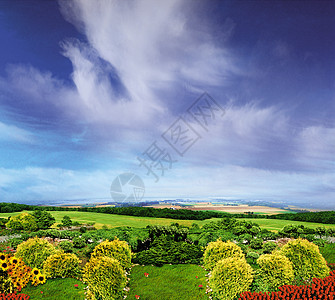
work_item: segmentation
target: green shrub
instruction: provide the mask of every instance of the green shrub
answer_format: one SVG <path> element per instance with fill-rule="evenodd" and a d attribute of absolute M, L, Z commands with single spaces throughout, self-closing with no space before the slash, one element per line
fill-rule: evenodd
<path fill-rule="evenodd" d="M 64 252 L 69 253 L 73 252 L 73 246 L 72 242 L 68 241 L 61 241 L 59 244 L 59 246 Z"/>
<path fill-rule="evenodd" d="M 210 270 L 213 269 L 217 262 L 222 259 L 232 257 L 243 258 L 245 257 L 242 250 L 239 246 L 234 243 L 229 241 L 227 242 L 223 242 L 220 240 L 215 241 L 217 242 L 212 242 L 208 244 L 204 253 L 203 259 L 205 268 Z"/>
<path fill-rule="evenodd" d="M 79 276 L 81 272 L 79 265 L 81 261 L 79 259 L 75 254 L 66 253 L 62 252 L 57 253 L 52 255 L 48 257 L 45 261 L 43 265 L 44 274 L 48 277 L 53 277 L 51 278 L 60 277 L 62 278 L 67 277 L 71 277 L 75 278 Z"/>
<path fill-rule="evenodd" d="M 9 221 L 6 224 L 7 228 L 10 228 L 16 230 L 35 231 L 38 229 L 37 221 L 35 217 L 27 213 L 22 213 L 18 215 L 11 217 Z"/>
<path fill-rule="evenodd" d="M 31 238 L 24 242 L 18 245 L 16 255 L 14 256 L 22 258 L 26 265 L 32 268 L 42 268 L 43 262 L 51 255 L 56 253 L 56 248 L 52 244 L 45 240 L 35 237 L 36 238 Z"/>
<path fill-rule="evenodd" d="M 256 261 L 259 257 L 259 254 L 255 252 L 248 252 L 246 256 L 246 258 L 248 258 L 252 260 L 252 263 L 255 263 L 255 259 Z"/>
<path fill-rule="evenodd" d="M 76 248 L 81 249 L 79 248 L 84 248 L 86 246 L 86 242 L 84 238 L 80 237 L 75 237 L 73 240 L 73 247 Z"/>
<path fill-rule="evenodd" d="M 257 263 L 260 267 L 259 273 L 260 281 L 269 289 L 267 290 L 273 291 L 277 288 L 282 285 L 287 285 L 292 283 L 294 276 L 293 266 L 290 260 L 286 257 L 277 253 L 273 254 L 266 254 L 262 255 L 258 258 Z"/>
<path fill-rule="evenodd" d="M 103 256 L 107 256 L 115 259 L 118 260 L 123 268 L 130 268 L 131 266 L 131 250 L 128 244 L 124 241 L 120 241 L 119 239 L 114 239 L 116 240 L 110 241 L 106 240 L 95 247 L 91 255 L 92 258 L 95 258 Z"/>
<path fill-rule="evenodd" d="M 256 250 L 258 249 L 262 249 L 263 245 L 263 240 L 259 238 L 253 238 L 250 242 L 250 246 L 251 248 Z"/>
<path fill-rule="evenodd" d="M 263 244 L 263 251 L 265 254 L 269 254 L 277 248 L 277 246 L 275 242 L 269 241 L 271 242 L 265 242 L 267 243 Z"/>
<path fill-rule="evenodd" d="M 244 258 L 234 257 L 230 257 L 219 261 L 214 268 L 209 279 L 209 284 L 212 289 L 215 296 L 219 299 L 229 300 L 234 299 L 241 293 L 248 290 L 252 282 L 253 278 L 253 271 L 251 267 Z"/>
<path fill-rule="evenodd" d="M 164 264 L 172 264 L 187 263 L 200 264 L 203 253 L 200 246 L 192 244 L 185 242 L 176 242 L 163 236 L 156 239 L 149 250 L 142 251 L 138 253 L 136 253 L 133 262 L 144 265 L 152 265 L 161 266 Z"/>
<path fill-rule="evenodd" d="M 298 239 L 289 241 L 288 243 L 281 248 L 280 253 L 288 258 L 293 264 L 294 274 L 297 280 L 306 280 L 314 278 L 322 278 L 328 275 L 329 271 L 326 261 L 320 253 L 318 246 L 306 240 L 298 238 Z"/>
<path fill-rule="evenodd" d="M 127 280 L 125 273 L 119 262 L 115 259 L 110 257 L 105 256 L 101 256 L 96 258 L 92 257 L 89 262 L 85 265 L 83 273 L 83 279 L 88 285 L 87 299 L 97 300 L 95 299 L 108 300 L 117 299 L 121 298 L 123 289 L 126 286 Z"/>

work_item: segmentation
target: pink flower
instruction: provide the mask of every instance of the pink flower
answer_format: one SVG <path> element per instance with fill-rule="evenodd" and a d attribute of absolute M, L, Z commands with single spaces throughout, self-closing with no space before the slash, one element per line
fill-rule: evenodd
<path fill-rule="evenodd" d="M 77 288 L 80 286 L 78 284 L 74 284 L 74 287 Z"/>
<path fill-rule="evenodd" d="M 135 298 L 138 299 L 141 297 L 139 295 L 135 295 Z"/>
<path fill-rule="evenodd" d="M 201 284 L 200 283 L 198 287 L 200 288 L 203 288 L 203 285 Z"/>

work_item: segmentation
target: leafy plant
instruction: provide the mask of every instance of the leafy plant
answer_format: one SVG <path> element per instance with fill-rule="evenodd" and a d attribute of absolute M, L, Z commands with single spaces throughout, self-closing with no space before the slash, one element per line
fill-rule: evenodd
<path fill-rule="evenodd" d="M 69 253 L 73 252 L 73 243 L 69 241 L 61 241 L 59 244 L 59 246 L 64 252 Z"/>
<path fill-rule="evenodd" d="M 213 290 L 215 296 L 220 299 L 229 300 L 234 299 L 238 295 L 244 291 L 248 290 L 252 282 L 253 278 L 253 271 L 251 267 L 244 258 L 234 257 L 228 257 L 230 258 L 223 259 L 218 262 L 214 268 L 209 279 L 210 286 Z"/>
<path fill-rule="evenodd" d="M 47 258 L 49 256 L 56 253 L 56 248 L 50 243 L 46 240 L 35 237 L 36 238 L 31 238 L 24 242 L 18 245 L 16 255 L 14 256 L 22 258 L 25 263 L 30 267 L 35 268 L 42 268 L 44 262 Z"/>
<path fill-rule="evenodd" d="M 43 265 L 44 274 L 48 277 L 60 277 L 62 278 L 67 277 L 71 277 L 75 278 L 79 276 L 81 272 L 79 265 L 81 261 L 79 259 L 75 254 L 71 253 L 58 252 L 58 253 L 52 255 L 47 258 Z"/>
<path fill-rule="evenodd" d="M 217 262 L 225 258 L 234 257 L 241 258 L 245 258 L 245 254 L 244 256 L 242 249 L 239 246 L 234 243 L 229 241 L 227 242 L 223 242 L 220 240 L 215 241 L 217 242 L 212 242 L 208 244 L 204 253 L 203 259 L 205 268 L 210 270 L 214 268 Z"/>
<path fill-rule="evenodd" d="M 89 262 L 85 265 L 83 273 L 83 279 L 88 285 L 87 298 L 92 300 L 99 299 L 106 300 L 119 299 L 125 286 L 126 286 L 127 280 L 124 270 L 118 260 L 110 257 L 104 256 L 98 257 L 92 257 Z"/>

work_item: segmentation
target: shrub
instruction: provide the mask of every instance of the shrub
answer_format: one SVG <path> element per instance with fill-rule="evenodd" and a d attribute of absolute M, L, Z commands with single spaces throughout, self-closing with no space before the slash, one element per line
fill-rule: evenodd
<path fill-rule="evenodd" d="M 80 269 L 79 265 L 81 261 L 79 259 L 75 254 L 60 252 L 52 255 L 47 258 L 43 264 L 43 268 L 44 272 L 47 277 L 70 277 L 77 278 L 80 274 Z"/>
<path fill-rule="evenodd" d="M 35 231 L 38 229 L 37 221 L 35 217 L 27 213 L 22 213 L 18 215 L 11 217 L 9 221 L 6 224 L 7 227 L 16 230 Z"/>
<path fill-rule="evenodd" d="M 161 238 L 156 239 L 149 250 L 142 251 L 135 254 L 134 262 L 144 265 L 154 265 L 161 266 L 164 264 L 193 263 L 198 265 L 201 261 L 203 253 L 200 246 L 192 244 L 185 242 L 176 242 L 163 236 L 159 237 Z"/>
<path fill-rule="evenodd" d="M 220 260 L 231 257 L 241 258 L 245 257 L 240 247 L 232 242 L 228 241 L 229 242 L 223 242 L 220 240 L 215 241 L 217 242 L 213 242 L 209 243 L 205 250 L 203 259 L 205 268 L 210 270 L 214 268 L 215 264 Z"/>
<path fill-rule="evenodd" d="M 252 261 L 252 263 L 255 263 L 255 259 L 256 261 L 259 257 L 259 254 L 255 252 L 248 252 L 246 256 L 246 258 L 250 258 Z"/>
<path fill-rule="evenodd" d="M 86 246 L 86 242 L 84 238 L 80 237 L 75 237 L 73 240 L 73 247 L 76 248 L 84 248 Z"/>
<path fill-rule="evenodd" d="M 73 252 L 73 246 L 72 242 L 68 241 L 61 241 L 59 244 L 59 246 L 64 252 L 69 253 Z"/>
<path fill-rule="evenodd" d="M 245 291 L 249 288 L 252 282 L 253 278 L 253 271 L 250 265 L 246 262 L 244 258 L 234 257 L 230 257 L 219 261 L 214 268 L 209 279 L 209 284 L 212 289 L 215 296 L 219 299 L 223 299 L 228 300 L 235 299 L 236 296 Z"/>
<path fill-rule="evenodd" d="M 131 266 L 131 251 L 129 246 L 126 241 L 121 241 L 118 239 L 114 239 L 116 240 L 110 241 L 106 240 L 95 247 L 91 255 L 92 258 L 95 258 L 103 256 L 107 256 L 115 259 L 118 260 L 123 268 L 130 268 Z"/>
<path fill-rule="evenodd" d="M 270 242 L 265 242 L 267 243 L 263 244 L 263 251 L 265 254 L 269 254 L 274 250 L 278 247 L 277 246 L 275 242 L 269 241 Z"/>
<path fill-rule="evenodd" d="M 277 288 L 282 285 L 291 284 L 294 278 L 294 273 L 292 264 L 290 260 L 286 257 L 277 253 L 275 254 L 267 254 L 261 255 L 257 261 L 257 263 L 260 267 L 259 274 L 260 279 L 263 284 L 268 287 L 268 290 L 273 290 Z"/>
<path fill-rule="evenodd" d="M 262 249 L 263 245 L 263 240 L 259 238 L 255 238 L 253 239 L 252 239 L 250 243 L 250 247 L 253 249 Z"/>
<path fill-rule="evenodd" d="M 288 243 L 281 248 L 280 253 L 288 258 L 293 264 L 293 268 L 295 277 L 299 280 L 306 280 L 311 279 L 315 277 L 322 278 L 328 275 L 329 271 L 326 261 L 320 253 L 318 246 L 306 240 L 298 238 L 298 239 L 289 241 Z"/>
<path fill-rule="evenodd" d="M 126 286 L 127 280 L 125 273 L 120 263 L 116 259 L 105 256 L 100 257 L 92 257 L 89 262 L 85 265 L 83 273 L 83 277 L 84 281 L 88 284 L 88 294 L 87 292 L 88 299 L 101 299 L 105 300 L 119 299 L 125 286 Z"/>
<path fill-rule="evenodd" d="M 52 244 L 45 240 L 35 237 L 36 238 L 31 238 L 24 242 L 18 245 L 16 255 L 14 256 L 22 258 L 25 263 L 29 266 L 33 268 L 41 268 L 44 262 L 47 258 L 49 256 L 56 253 L 56 248 Z"/>

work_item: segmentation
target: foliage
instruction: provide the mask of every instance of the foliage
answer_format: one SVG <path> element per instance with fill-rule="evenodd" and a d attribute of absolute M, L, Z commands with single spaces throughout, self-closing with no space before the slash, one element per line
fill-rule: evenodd
<path fill-rule="evenodd" d="M 201 260 L 203 253 L 200 246 L 192 244 L 185 242 L 176 242 L 165 237 L 166 236 L 162 236 L 155 240 L 150 249 L 135 254 L 133 262 L 143 265 L 152 265 L 161 266 L 164 264 L 193 263 L 199 264 Z"/>
<path fill-rule="evenodd" d="M 258 249 L 262 249 L 263 245 L 263 240 L 259 238 L 253 238 L 250 243 L 250 247 L 253 249 L 257 250 Z"/>
<path fill-rule="evenodd" d="M 73 240 L 73 247 L 76 248 L 80 248 L 78 249 L 85 247 L 86 243 L 85 239 L 81 237 L 75 237 Z"/>
<path fill-rule="evenodd" d="M 114 239 L 116 240 L 110 241 L 106 240 L 95 247 L 91 255 L 92 258 L 98 258 L 103 256 L 107 256 L 115 259 L 119 261 L 121 266 L 126 269 L 131 267 L 131 250 L 128 244 L 124 241 L 120 241 L 119 239 Z"/>
<path fill-rule="evenodd" d="M 56 248 L 52 244 L 45 240 L 35 237 L 36 238 L 31 238 L 17 246 L 17 251 L 15 256 L 22 258 L 25 263 L 29 266 L 33 268 L 41 268 L 43 265 L 43 263 L 47 258 L 49 256 L 56 253 Z"/>
<path fill-rule="evenodd" d="M 61 223 L 62 226 L 65 227 L 70 227 L 72 226 L 72 222 L 71 218 L 67 215 L 65 215 L 62 220 Z"/>
<path fill-rule="evenodd" d="M 335 295 L 335 271 L 332 271 L 325 279 L 314 278 L 311 285 L 302 285 L 298 286 L 292 285 L 285 285 L 280 287 L 278 292 L 267 293 L 259 292 L 260 293 L 252 292 L 245 292 L 241 294 L 239 300 L 269 300 L 267 299 L 275 300 L 279 300 L 294 299 L 298 300 L 317 299 L 334 299 Z"/>
<path fill-rule="evenodd" d="M 44 210 L 35 210 L 32 214 L 33 217 L 35 217 L 38 229 L 46 229 L 52 226 L 55 222 L 55 218 L 48 212 Z"/>
<path fill-rule="evenodd" d="M 58 253 L 52 255 L 48 257 L 45 261 L 43 265 L 43 269 L 46 276 L 55 278 L 58 277 L 70 277 L 77 278 L 80 274 L 80 269 L 79 265 L 81 261 L 79 259 L 75 254 L 71 253 L 58 252 Z"/>
<path fill-rule="evenodd" d="M 244 291 L 248 290 L 250 286 L 253 279 L 253 271 L 251 267 L 244 258 L 234 257 L 230 257 L 221 260 L 217 263 L 213 270 L 209 279 L 210 286 L 213 290 L 214 295 L 219 299 L 231 300 L 232 299 Z"/>
<path fill-rule="evenodd" d="M 282 247 L 279 253 L 287 257 L 293 264 L 294 274 L 297 279 L 301 279 L 306 280 L 318 277 L 323 278 L 329 273 L 329 269 L 326 261 L 320 253 L 318 246 L 306 240 L 298 238 L 298 239 L 289 241 L 287 244 Z"/>
<path fill-rule="evenodd" d="M 66 241 L 62 241 L 59 243 L 59 247 L 66 253 L 70 253 L 73 252 L 73 243 L 69 241 L 65 240 Z"/>
<path fill-rule="evenodd" d="M 28 213 L 22 213 L 18 215 L 11 217 L 9 221 L 6 224 L 7 227 L 12 229 L 17 230 L 34 231 L 38 229 L 38 224 L 37 226 L 36 218 L 34 217 Z"/>
<path fill-rule="evenodd" d="M 250 258 L 252 261 L 252 263 L 254 263 L 256 259 L 257 260 L 258 259 L 260 255 L 256 252 L 248 252 L 246 256 L 246 258 Z"/>
<path fill-rule="evenodd" d="M 275 242 L 270 241 L 263 244 L 263 253 L 268 254 L 269 254 L 277 248 L 277 246 Z"/>
<path fill-rule="evenodd" d="M 163 235 L 171 236 L 176 241 L 185 241 L 186 238 L 188 233 L 188 229 L 186 228 L 182 228 L 175 226 L 169 226 L 156 225 L 152 226 L 148 226 L 149 232 L 149 237 L 153 240 Z"/>
<path fill-rule="evenodd" d="M 217 242 L 213 242 L 209 243 L 205 250 L 203 258 L 204 262 L 204 267 L 209 270 L 213 269 L 217 262 L 225 258 L 234 257 L 239 258 L 243 258 L 245 257 L 240 247 L 234 243 L 229 241 L 227 242 L 223 242 L 220 240 L 215 241 Z"/>
<path fill-rule="evenodd" d="M 126 286 L 127 280 L 125 273 L 119 261 L 113 258 L 105 256 L 99 257 L 92 257 L 89 262 L 85 265 L 83 273 L 83 277 L 84 281 L 88 284 L 88 299 L 100 299 L 105 300 L 118 299 L 122 294 L 123 288 Z"/>
<path fill-rule="evenodd" d="M 290 260 L 286 257 L 277 253 L 275 254 L 266 254 L 262 255 L 258 258 L 257 263 L 260 267 L 259 274 L 260 279 L 263 284 L 268 287 L 268 290 L 273 290 L 277 288 L 282 285 L 291 284 L 294 278 L 293 266 Z"/>

